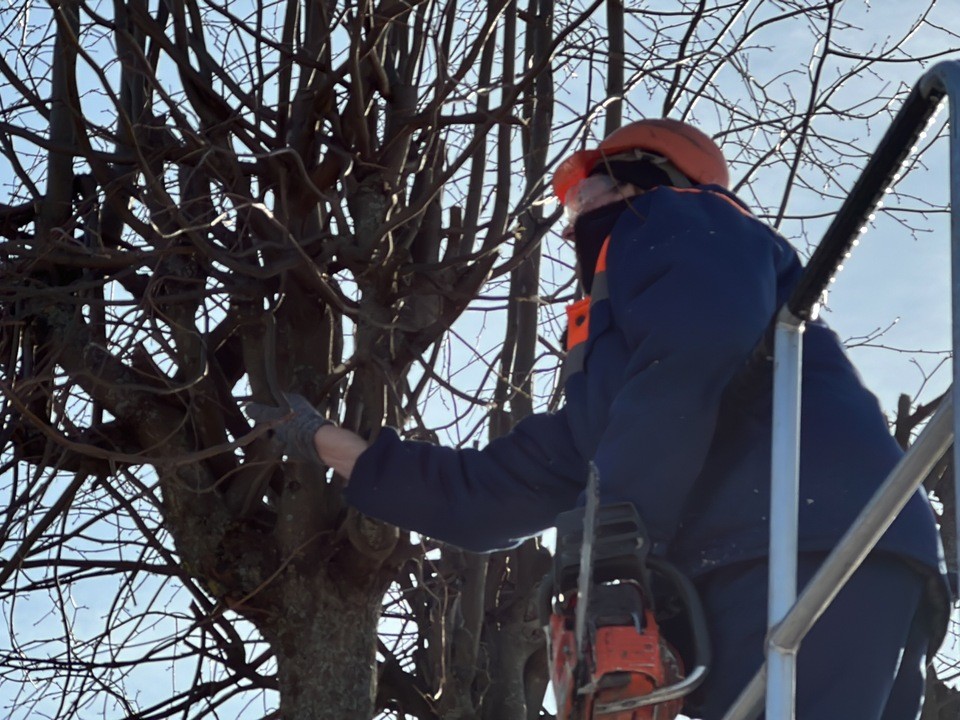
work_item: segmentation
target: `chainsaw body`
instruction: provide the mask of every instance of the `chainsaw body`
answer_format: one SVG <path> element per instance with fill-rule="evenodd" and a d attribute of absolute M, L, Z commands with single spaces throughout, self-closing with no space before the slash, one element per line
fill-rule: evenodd
<path fill-rule="evenodd" d="M 651 570 L 658 581 L 665 572 L 670 582 L 685 582 L 677 571 L 663 569 L 663 561 L 648 557 L 646 534 L 632 503 L 599 507 L 592 540 L 591 580 L 583 613 L 582 647 L 578 646 L 577 615 L 579 573 L 584 539 L 582 509 L 563 514 L 557 520 L 557 548 L 553 573 L 544 582 L 549 591 L 541 606 L 542 620 L 547 628 L 551 676 L 557 707 L 557 720 L 673 720 L 681 711 L 684 696 L 696 687 L 705 672 L 704 656 L 706 637 L 699 638 L 696 671 L 686 676 L 680 654 L 661 636 L 651 586 Z M 699 615 L 693 631 L 706 635 L 695 594 L 687 612 Z M 693 592 L 687 580 L 679 595 L 685 596 Z"/>
<path fill-rule="evenodd" d="M 683 679 L 682 663 L 676 653 L 661 637 L 653 613 L 646 610 L 643 630 L 639 633 L 634 626 L 609 626 L 596 629 L 587 661 L 585 683 L 579 687 L 577 681 L 579 676 L 573 628 L 560 613 L 551 617 L 551 675 L 557 703 L 557 720 L 573 720 L 602 717 L 608 720 L 674 720 L 682 708 L 683 699 L 675 699 L 654 705 L 597 713 L 598 708 L 649 696 L 654 690 L 674 685 Z"/>

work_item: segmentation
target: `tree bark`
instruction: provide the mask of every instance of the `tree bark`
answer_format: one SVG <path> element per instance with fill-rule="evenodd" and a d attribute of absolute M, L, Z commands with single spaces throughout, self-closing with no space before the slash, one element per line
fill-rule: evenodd
<path fill-rule="evenodd" d="M 283 610 L 258 625 L 276 652 L 282 716 L 285 720 L 335 720 L 372 718 L 374 714 L 377 622 L 380 610 L 380 595 L 332 581 L 324 571 L 310 578 L 294 570 L 282 582 Z"/>

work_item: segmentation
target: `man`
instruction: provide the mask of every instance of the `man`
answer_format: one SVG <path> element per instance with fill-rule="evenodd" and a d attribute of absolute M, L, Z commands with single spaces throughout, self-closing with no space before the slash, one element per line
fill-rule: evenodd
<path fill-rule="evenodd" d="M 795 251 L 728 191 L 728 167 L 717 145 L 694 127 L 672 120 L 641 120 L 615 131 L 595 149 L 577 152 L 558 167 L 553 186 L 566 211 L 587 298 L 569 310 L 568 355 L 564 370 L 565 405 L 558 413 L 534 415 L 482 450 L 458 450 L 402 440 L 393 429 L 384 429 L 372 444 L 323 420 L 301 398 L 278 432 L 349 479 L 345 498 L 363 513 L 478 552 L 507 547 L 552 525 L 555 516 L 579 504 L 591 459 L 599 469 L 602 503 L 629 501 L 636 506 L 650 534 L 654 553 L 668 558 L 693 579 L 703 599 L 715 656 L 707 681 L 684 708 L 688 716 L 710 720 L 721 717 L 762 662 L 766 621 L 771 405 L 769 377 L 760 374 L 745 386 L 730 384 L 803 271 Z M 926 662 L 942 639 L 945 592 L 942 551 L 931 508 L 919 490 L 805 641 L 798 658 L 798 718 L 901 719 L 919 716 Z M 804 585 L 901 456 L 874 396 L 864 388 L 834 334 L 819 320 L 806 329 L 801 454 L 800 583 Z M 255 417 L 278 420 L 280 415 L 257 406 Z"/>

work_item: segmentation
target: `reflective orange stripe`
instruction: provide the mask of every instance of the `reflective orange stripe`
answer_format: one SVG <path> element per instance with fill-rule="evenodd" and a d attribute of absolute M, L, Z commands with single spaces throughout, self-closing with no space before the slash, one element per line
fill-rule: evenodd
<path fill-rule="evenodd" d="M 601 249 L 595 268 L 595 275 L 606 271 L 607 267 L 607 253 L 610 239 L 608 236 Z"/>
<path fill-rule="evenodd" d="M 753 217 L 752 213 L 745 209 L 731 198 L 720 193 L 708 190 L 704 190 L 697 188 L 676 188 L 674 187 L 669 189 L 675 192 L 697 193 L 714 196 L 726 201 L 740 212 L 740 213 L 749 217 Z"/>
<path fill-rule="evenodd" d="M 567 336 L 566 348 L 568 351 L 577 345 L 587 340 L 589 332 L 589 323 L 590 297 L 588 296 L 567 306 L 566 310 L 567 316 Z"/>

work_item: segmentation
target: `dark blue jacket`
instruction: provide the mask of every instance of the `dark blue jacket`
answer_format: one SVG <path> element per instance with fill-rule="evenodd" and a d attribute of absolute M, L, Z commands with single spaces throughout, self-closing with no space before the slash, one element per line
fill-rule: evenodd
<path fill-rule="evenodd" d="M 357 462 L 346 491 L 347 500 L 364 513 L 477 552 L 507 547 L 552 525 L 557 514 L 578 504 L 591 458 L 598 464 L 603 502 L 632 501 L 640 511 L 657 549 L 693 576 L 718 566 L 766 555 L 768 546 L 771 405 L 768 376 L 747 392 L 726 393 L 726 388 L 803 272 L 796 253 L 788 243 L 717 187 L 688 190 L 660 188 L 633 199 L 614 224 L 607 255 L 607 298 L 593 297 L 583 369 L 565 379 L 566 405 L 560 412 L 531 416 L 482 450 L 457 450 L 403 440 L 386 428 Z M 835 335 L 821 322 L 812 322 L 805 331 L 801 464 L 800 550 L 830 550 L 902 455 L 890 433 L 875 396 L 865 389 Z M 919 490 L 878 545 L 938 572 L 943 571 L 943 555 L 931 507 Z"/>

